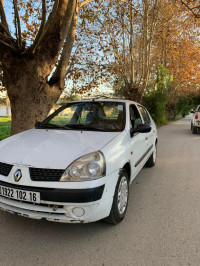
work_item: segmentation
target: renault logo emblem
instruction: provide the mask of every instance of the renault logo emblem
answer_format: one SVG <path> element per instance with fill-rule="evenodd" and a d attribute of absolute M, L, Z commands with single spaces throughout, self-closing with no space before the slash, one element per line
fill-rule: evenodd
<path fill-rule="evenodd" d="M 20 169 L 18 169 L 14 174 L 14 178 L 17 183 L 21 178 L 22 176 L 22 173 Z"/>

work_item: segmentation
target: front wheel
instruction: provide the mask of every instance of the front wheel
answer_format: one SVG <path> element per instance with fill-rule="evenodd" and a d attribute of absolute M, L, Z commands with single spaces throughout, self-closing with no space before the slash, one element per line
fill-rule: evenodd
<path fill-rule="evenodd" d="M 147 167 L 151 167 L 155 166 L 156 162 L 157 154 L 157 145 L 155 145 L 155 148 L 152 154 L 149 158 L 147 162 L 146 161 L 146 165 Z"/>
<path fill-rule="evenodd" d="M 122 169 L 122 170 L 119 176 L 118 182 L 116 186 L 113 202 L 110 214 L 107 218 L 104 219 L 104 221 L 112 224 L 117 224 L 121 222 L 125 216 L 128 204 L 129 190 L 129 180 L 128 175 L 125 169 Z"/>

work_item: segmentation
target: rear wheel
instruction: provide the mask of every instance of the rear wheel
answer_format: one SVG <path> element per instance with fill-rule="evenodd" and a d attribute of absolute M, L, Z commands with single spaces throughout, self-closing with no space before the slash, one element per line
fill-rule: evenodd
<path fill-rule="evenodd" d="M 197 127 L 193 126 L 192 127 L 192 132 L 193 134 L 197 134 Z"/>
<path fill-rule="evenodd" d="M 151 167 L 155 166 L 156 162 L 157 154 L 157 145 L 155 145 L 155 148 L 152 154 L 149 158 L 147 162 L 146 161 L 146 165 L 147 167 Z"/>
<path fill-rule="evenodd" d="M 117 224 L 121 222 L 125 216 L 128 204 L 129 190 L 129 180 L 128 175 L 125 169 L 123 169 L 120 174 L 119 177 L 118 182 L 116 187 L 111 210 L 110 214 L 106 219 L 105 217 L 104 221 L 112 224 Z"/>

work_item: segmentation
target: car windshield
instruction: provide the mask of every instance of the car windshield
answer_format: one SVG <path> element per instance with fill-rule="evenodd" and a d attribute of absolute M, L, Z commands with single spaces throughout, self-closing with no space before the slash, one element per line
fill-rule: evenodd
<path fill-rule="evenodd" d="M 124 103 L 118 102 L 90 101 L 92 102 L 78 102 L 70 103 L 62 107 L 56 111 L 41 123 L 37 128 L 62 129 L 69 129 L 101 131 L 123 131 L 125 124 L 125 112 Z"/>

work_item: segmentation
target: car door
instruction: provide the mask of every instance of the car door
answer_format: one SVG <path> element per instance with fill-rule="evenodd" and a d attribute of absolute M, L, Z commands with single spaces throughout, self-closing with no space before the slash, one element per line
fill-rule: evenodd
<path fill-rule="evenodd" d="M 131 161 L 130 159 L 132 172 L 131 179 L 132 179 L 135 177 L 142 167 L 143 167 L 144 163 L 142 163 L 144 159 L 144 154 L 145 154 L 147 150 L 146 139 L 145 141 L 146 135 L 146 133 L 135 133 L 132 137 L 130 133 L 130 147 Z M 128 130 L 131 130 L 131 128 L 137 128 L 138 125 L 143 123 L 142 118 L 136 106 L 137 105 L 131 104 L 129 107 L 130 125 L 130 129 Z"/>
<path fill-rule="evenodd" d="M 152 128 L 150 132 L 146 133 L 144 133 L 145 137 L 145 141 L 147 148 L 147 152 L 149 149 L 149 151 L 153 148 L 154 144 L 155 134 L 154 128 L 153 128 L 151 123 L 151 119 L 149 115 L 147 109 L 140 105 L 138 105 L 138 108 L 143 119 L 143 122 L 146 124 L 150 125 Z"/>

